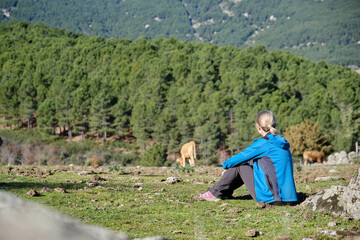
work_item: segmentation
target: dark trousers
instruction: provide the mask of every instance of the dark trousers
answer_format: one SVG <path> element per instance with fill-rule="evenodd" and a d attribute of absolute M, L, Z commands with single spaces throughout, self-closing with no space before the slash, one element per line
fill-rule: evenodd
<path fill-rule="evenodd" d="M 254 176 L 252 164 L 246 164 L 240 165 L 229 169 L 225 171 L 219 182 L 218 182 L 212 187 L 208 190 L 216 197 L 221 198 L 228 197 L 232 196 L 233 192 L 238 188 L 245 184 L 248 191 L 254 200 L 256 201 L 255 187 L 254 182 Z"/>

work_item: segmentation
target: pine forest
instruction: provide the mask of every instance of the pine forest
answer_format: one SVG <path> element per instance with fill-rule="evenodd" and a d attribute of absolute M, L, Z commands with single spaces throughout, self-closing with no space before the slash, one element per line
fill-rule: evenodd
<path fill-rule="evenodd" d="M 243 49 L 232 46 L 218 46 L 210 43 L 184 42 L 171 38 L 150 39 L 143 37 L 133 40 L 89 36 L 57 28 L 49 28 L 42 24 L 31 24 L 24 21 L 0 25 L 0 114 L 3 128 L 39 135 L 43 142 L 54 142 L 66 139 L 69 143 L 78 139 L 82 141 L 100 142 L 105 145 L 126 149 L 141 156 L 151 151 L 163 154 L 169 162 L 174 162 L 182 144 L 194 140 L 198 146 L 197 153 L 204 164 L 217 164 L 222 151 L 232 155 L 244 149 L 258 136 L 255 127 L 255 116 L 260 110 L 268 109 L 274 112 L 278 122 L 278 129 L 283 136 L 292 132 L 294 126 L 305 123 L 314 126 L 322 140 L 326 139 L 327 152 L 353 149 L 360 136 L 360 75 L 346 67 L 331 65 L 321 61 L 316 63 L 297 55 L 283 51 L 270 51 L 260 45 Z"/>

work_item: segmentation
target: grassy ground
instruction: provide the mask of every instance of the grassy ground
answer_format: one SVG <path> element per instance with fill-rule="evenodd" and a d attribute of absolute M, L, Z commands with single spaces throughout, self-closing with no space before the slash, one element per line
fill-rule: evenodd
<path fill-rule="evenodd" d="M 140 238 L 159 235 L 172 239 L 247 239 L 246 232 L 254 229 L 262 233 L 255 239 L 275 239 L 282 236 L 286 236 L 295 239 L 309 238 L 318 239 L 329 239 L 318 232 L 322 229 L 349 229 L 360 226 L 359 221 L 346 221 L 341 218 L 332 217 L 328 212 L 314 212 L 299 205 L 267 208 L 258 208 L 243 186 L 234 193 L 235 199 L 217 202 L 211 202 L 201 201 L 196 198 L 197 194 L 205 191 L 215 183 L 220 177 L 222 169 L 213 167 L 198 167 L 194 169 L 164 168 L 135 168 L 103 167 L 95 169 L 76 167 L 35 167 L 31 166 L 23 167 L 0 167 L 0 189 L 16 194 L 23 198 L 40 203 L 65 214 L 79 219 L 85 223 L 99 225 L 117 231 L 125 232 L 130 238 Z M 314 165 L 296 168 L 295 175 L 297 190 L 302 198 L 334 185 L 347 185 L 350 180 L 358 171 L 359 165 L 343 165 L 339 166 Z M 315 177 L 336 176 L 344 179 L 322 182 L 315 182 Z M 27 192 L 32 189 L 39 192 L 44 188 L 49 188 L 51 192 L 43 192 L 41 196 L 35 197 L 28 196 Z M 166 184 L 164 180 L 171 176 L 182 178 L 182 181 L 174 184 Z M 340 223 L 333 227 L 328 227 L 328 222 L 335 222 Z M 66 193 L 56 192 L 58 188 L 66 189 Z"/>

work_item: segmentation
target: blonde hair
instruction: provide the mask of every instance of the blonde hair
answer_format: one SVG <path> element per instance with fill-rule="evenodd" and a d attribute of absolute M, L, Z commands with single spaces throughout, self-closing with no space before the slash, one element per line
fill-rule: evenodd
<path fill-rule="evenodd" d="M 267 110 L 266 110 L 259 112 L 256 118 L 256 122 L 266 133 L 269 132 L 274 135 L 278 135 L 278 131 L 276 128 L 276 122 L 274 114 L 271 111 Z"/>

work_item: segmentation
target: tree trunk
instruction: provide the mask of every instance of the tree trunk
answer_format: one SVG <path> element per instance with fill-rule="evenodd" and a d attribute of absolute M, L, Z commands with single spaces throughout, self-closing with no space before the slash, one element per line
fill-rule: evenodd
<path fill-rule="evenodd" d="M 106 125 L 104 125 L 104 131 L 103 136 L 104 142 L 106 142 L 107 136 Z M 104 121 L 104 124 L 106 124 L 106 121 Z"/>
<path fill-rule="evenodd" d="M 72 131 L 70 123 L 68 121 L 68 137 L 71 142 L 72 140 Z"/>
<path fill-rule="evenodd" d="M 231 106 L 229 114 L 229 121 L 230 133 L 232 133 L 233 127 L 233 109 Z"/>

